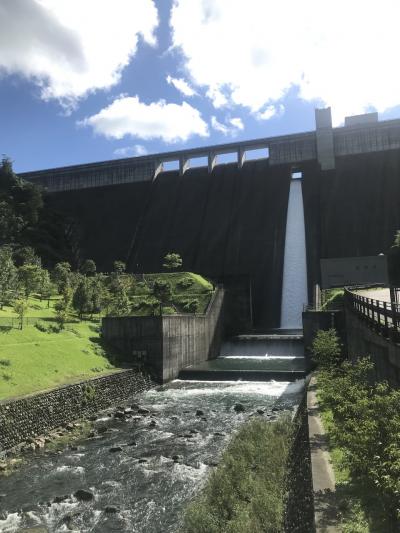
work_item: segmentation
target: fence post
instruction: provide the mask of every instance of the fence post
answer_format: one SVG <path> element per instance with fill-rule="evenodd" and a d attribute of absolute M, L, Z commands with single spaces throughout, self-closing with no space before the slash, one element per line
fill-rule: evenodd
<path fill-rule="evenodd" d="M 387 303 L 385 302 L 383 302 L 384 312 L 385 331 L 385 336 L 388 336 L 388 324 L 387 307 Z"/>

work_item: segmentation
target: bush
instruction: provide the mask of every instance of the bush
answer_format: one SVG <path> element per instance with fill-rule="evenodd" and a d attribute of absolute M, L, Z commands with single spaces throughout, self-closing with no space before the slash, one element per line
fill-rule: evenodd
<path fill-rule="evenodd" d="M 343 361 L 340 342 L 335 329 L 332 328 L 326 331 L 322 330 L 318 331 L 313 341 L 311 349 L 312 358 L 315 363 L 322 367 L 337 366 Z"/>
<path fill-rule="evenodd" d="M 4 367 L 9 367 L 11 365 L 11 361 L 8 359 L 0 359 L 0 365 Z"/>
<path fill-rule="evenodd" d="M 42 332 L 47 333 L 48 331 L 48 327 L 45 323 L 41 321 L 37 321 L 35 324 L 35 328 Z"/>
<path fill-rule="evenodd" d="M 192 278 L 188 277 L 183 277 L 177 284 L 177 286 L 179 289 L 186 290 L 192 286 L 194 282 L 194 281 Z"/>
<path fill-rule="evenodd" d="M 386 382 L 374 383 L 374 366 L 369 358 L 361 358 L 355 363 L 345 362 L 337 368 L 333 367 L 322 370 L 318 379 L 320 399 L 323 408 L 328 408 L 332 413 L 333 424 L 331 431 L 334 442 L 342 449 L 344 466 L 349 469 L 351 477 L 361 481 L 371 494 L 375 494 L 391 524 L 389 531 L 398 531 L 400 514 L 400 391 L 391 389 Z"/>
<path fill-rule="evenodd" d="M 283 418 L 272 424 L 264 420 L 255 419 L 244 425 L 234 437 L 223 455 L 219 466 L 211 475 L 203 491 L 187 509 L 184 518 L 184 533 L 259 533 L 263 532 L 276 533 L 283 531 L 286 487 L 285 479 L 293 429 L 293 425 L 289 417 Z"/>

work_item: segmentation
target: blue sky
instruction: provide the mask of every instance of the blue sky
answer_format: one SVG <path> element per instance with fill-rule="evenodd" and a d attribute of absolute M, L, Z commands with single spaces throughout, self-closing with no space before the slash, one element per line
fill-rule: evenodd
<path fill-rule="evenodd" d="M 400 46 L 396 38 L 400 7 L 392 0 L 362 3 L 362 13 L 357 2 L 326 1 L 324 11 L 317 0 L 294 1 L 247 0 L 245 11 L 242 0 L 0 0 L 0 19 L 4 29 L 0 35 L 0 152 L 12 158 L 17 172 L 152 153 L 314 129 L 314 107 L 332 106 L 334 124 L 342 124 L 344 116 L 377 109 L 381 119 L 400 117 L 400 77 L 392 62 Z"/>

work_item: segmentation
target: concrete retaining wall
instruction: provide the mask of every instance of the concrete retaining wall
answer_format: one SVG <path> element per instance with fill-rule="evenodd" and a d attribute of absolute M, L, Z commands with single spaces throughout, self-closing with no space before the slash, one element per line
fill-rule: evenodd
<path fill-rule="evenodd" d="M 354 313 L 346 309 L 346 314 L 347 344 L 349 357 L 353 360 L 361 356 L 370 355 L 375 365 L 377 379 L 382 380 L 387 380 L 392 387 L 400 387 L 400 345 L 399 345 L 377 333 L 372 329 Z"/>
<path fill-rule="evenodd" d="M 45 434 L 59 426 L 80 418 L 88 416 L 150 388 L 154 385 L 149 377 L 133 370 L 127 370 L 34 395 L 11 401 L 0 403 L 0 452 L 16 446 L 29 438 Z"/>
<path fill-rule="evenodd" d="M 303 400 L 298 409 L 296 419 L 298 426 L 292 444 L 287 477 L 287 494 L 284 531 L 288 533 L 311 533 L 315 532 L 314 516 L 314 503 L 311 464 L 308 419 L 307 403 L 305 394 Z"/>
<path fill-rule="evenodd" d="M 224 290 L 217 288 L 205 315 L 177 315 L 149 317 L 107 317 L 102 320 L 102 335 L 105 340 L 120 351 L 126 361 L 130 363 L 141 364 L 153 374 L 158 381 L 166 382 L 177 377 L 181 368 L 200 362 L 217 357 L 222 339 Z"/>

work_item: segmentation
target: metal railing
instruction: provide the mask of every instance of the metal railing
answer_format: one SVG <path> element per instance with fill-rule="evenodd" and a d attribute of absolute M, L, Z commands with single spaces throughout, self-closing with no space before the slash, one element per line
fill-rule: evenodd
<path fill-rule="evenodd" d="M 345 303 L 346 309 L 358 315 L 370 328 L 386 337 L 396 341 L 400 341 L 400 305 L 386 301 L 377 300 L 353 292 L 352 288 L 345 288 Z"/>

